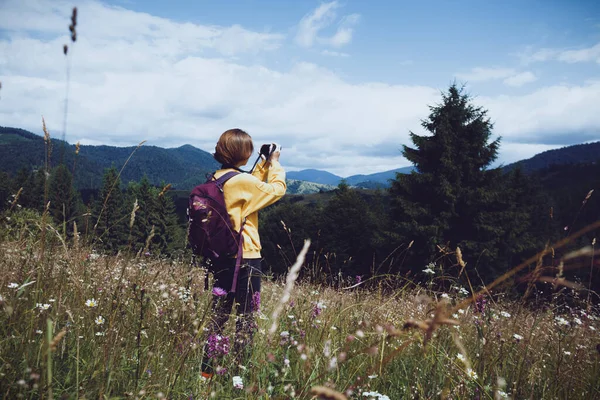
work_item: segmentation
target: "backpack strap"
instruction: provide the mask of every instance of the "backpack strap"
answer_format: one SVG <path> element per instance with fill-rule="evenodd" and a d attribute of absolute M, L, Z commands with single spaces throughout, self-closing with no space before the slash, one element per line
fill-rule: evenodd
<path fill-rule="evenodd" d="M 232 286 L 230 292 L 235 293 L 236 291 L 237 281 L 243 257 L 243 233 L 245 221 L 244 217 L 241 224 L 239 235 L 240 234 L 239 238 L 240 238 L 238 245 L 238 252 L 236 258 L 236 262 L 233 277 Z"/>
<path fill-rule="evenodd" d="M 229 171 L 218 178 L 214 179 L 221 192 L 223 191 L 223 186 L 228 180 L 234 176 L 238 175 L 241 172 L 235 171 Z M 212 177 L 214 178 L 214 173 Z"/>
<path fill-rule="evenodd" d="M 243 233 L 245 221 L 247 219 L 243 218 L 241 224 L 239 234 L 238 249 L 233 277 L 232 284 L 230 291 L 232 293 L 236 293 L 237 281 L 242 262 L 243 256 Z M 240 173 L 239 171 L 231 171 L 224 174 L 220 177 L 215 180 L 217 185 L 222 192 L 224 183 L 234 176 Z"/>

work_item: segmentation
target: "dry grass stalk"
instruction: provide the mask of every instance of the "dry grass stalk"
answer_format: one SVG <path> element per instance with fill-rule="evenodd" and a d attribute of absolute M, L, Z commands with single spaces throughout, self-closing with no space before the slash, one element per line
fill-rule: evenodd
<path fill-rule="evenodd" d="M 145 140 L 140 142 L 137 147 L 133 150 L 121 168 L 110 189 L 107 194 L 106 198 L 104 200 L 103 205 L 100 211 L 95 224 L 93 228 L 94 232 L 96 230 L 100 221 L 102 215 L 106 207 L 106 205 L 111 194 L 120 178 L 121 175 L 124 169 L 132 157 L 135 152 L 147 141 Z"/>
<path fill-rule="evenodd" d="M 130 221 L 129 226 L 131 230 L 133 226 L 134 225 L 136 213 L 139 209 L 137 198 L 136 198 L 133 206 L 130 218 Z"/>
<path fill-rule="evenodd" d="M 162 197 L 163 195 L 171 189 L 172 185 L 170 183 L 166 185 L 159 194 L 158 197 Z"/>
<path fill-rule="evenodd" d="M 563 278 L 545 276 L 541 276 L 536 279 L 536 281 L 541 282 L 552 283 L 554 287 L 558 286 L 562 286 L 575 290 L 581 290 L 585 289 L 585 287 L 577 283 L 569 281 Z"/>
<path fill-rule="evenodd" d="M 146 240 L 145 246 L 143 251 L 142 254 L 148 252 L 150 245 L 152 240 L 155 235 L 155 227 L 156 226 L 152 225 L 151 231 L 147 239 Z"/>
<path fill-rule="evenodd" d="M 23 189 L 23 187 L 20 187 L 15 196 L 11 204 L 10 210 L 12 211 L 15 206 L 17 205 L 19 198 L 22 193 Z"/>
<path fill-rule="evenodd" d="M 296 261 L 289 271 L 286 277 L 286 283 L 283 294 L 272 315 L 273 324 L 271 326 L 269 330 L 269 336 L 273 335 L 276 331 L 278 326 L 279 316 L 283 309 L 285 304 L 289 301 L 294 284 L 299 275 L 299 271 L 303 264 L 307 252 L 311 242 L 310 239 L 305 239 L 303 247 L 297 257 Z"/>
<path fill-rule="evenodd" d="M 347 400 L 347 397 L 343 394 L 337 391 L 325 386 L 313 386 L 310 392 L 315 396 L 320 399 L 331 400 Z"/>
<path fill-rule="evenodd" d="M 49 345 L 51 351 L 56 351 L 56 348 L 57 346 L 64 337 L 65 336 L 67 332 L 66 328 L 65 328 L 59 332 L 52 340 Z"/>
<path fill-rule="evenodd" d="M 436 307 L 433 318 L 421 321 L 409 319 L 404 323 L 403 329 L 417 328 L 423 330 L 425 334 L 423 345 L 426 346 L 428 342 L 431 338 L 435 330 L 444 325 L 461 325 L 457 320 L 447 318 L 448 311 L 447 310 L 447 302 L 439 302 Z"/>
<path fill-rule="evenodd" d="M 462 254 L 462 253 L 459 247 L 457 247 L 456 250 L 456 257 L 458 265 L 462 268 L 461 269 L 458 275 L 459 278 L 462 274 L 466 266 L 466 264 L 463 259 Z"/>

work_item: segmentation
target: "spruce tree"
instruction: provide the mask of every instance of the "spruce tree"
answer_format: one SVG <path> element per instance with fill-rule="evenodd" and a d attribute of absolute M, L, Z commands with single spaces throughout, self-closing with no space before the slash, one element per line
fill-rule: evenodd
<path fill-rule="evenodd" d="M 154 198 L 158 194 L 156 189 L 151 184 L 147 176 L 145 174 L 139 182 L 131 182 L 128 187 L 127 194 L 128 199 L 127 203 L 131 210 L 137 201 L 137 209 L 133 226 L 131 227 L 130 240 L 133 252 L 137 252 L 144 249 L 148 237 L 152 234 L 156 235 L 156 225 L 159 219 L 157 215 L 154 203 Z M 153 226 L 155 227 L 154 233 L 151 231 Z"/>
<path fill-rule="evenodd" d="M 103 182 L 99 197 L 96 201 L 93 208 L 93 217 L 92 222 L 95 229 L 95 234 L 94 241 L 106 250 L 113 253 L 126 245 L 129 219 L 127 217 L 127 211 L 124 206 L 124 197 L 121 187 L 121 182 L 115 167 L 112 167 L 104 171 Z"/>
<path fill-rule="evenodd" d="M 0 171 L 0 212 L 1 212 L 9 208 L 11 204 L 12 196 L 12 181 L 7 173 L 3 171 Z"/>
<path fill-rule="evenodd" d="M 425 263 L 439 256 L 438 249 L 443 248 L 453 251 L 460 245 L 463 255 L 475 264 L 477 260 L 493 260 L 498 254 L 497 244 L 507 227 L 498 225 L 498 217 L 505 207 L 500 183 L 503 177 L 500 169 L 487 169 L 497 156 L 500 138 L 490 141 L 492 133 L 492 124 L 487 116 L 487 111 L 472 104 L 471 97 L 453 83 L 443 95 L 441 104 L 430 107 L 431 114 L 421 124 L 430 135 L 420 135 L 410 132 L 410 136 L 415 148 L 404 146 L 403 154 L 417 169 L 410 174 L 398 174 L 390 189 L 392 197 L 392 216 L 396 223 L 398 231 L 407 241 L 414 240 L 412 266 L 416 270 L 423 269 Z"/>
<path fill-rule="evenodd" d="M 368 204 L 356 190 L 350 188 L 343 180 L 322 212 L 321 239 L 327 251 L 335 253 L 337 261 L 336 263 L 342 274 L 349 276 L 360 275 L 368 272 L 373 262 L 375 251 L 375 232 L 377 231 L 376 220 Z M 332 271 L 336 273 L 340 271 Z"/>
<path fill-rule="evenodd" d="M 163 189 L 159 193 L 157 189 L 153 198 L 153 206 L 154 210 L 152 214 L 156 216 L 156 221 L 154 221 L 155 229 L 155 233 L 152 242 L 154 250 L 162 254 L 169 253 L 178 248 L 183 249 L 186 243 L 182 230 L 178 225 L 175 205 L 172 199 L 168 194 L 167 190 Z M 160 186 L 167 187 L 164 183 Z"/>
<path fill-rule="evenodd" d="M 55 222 L 62 227 L 62 233 L 67 234 L 67 227 L 72 221 L 76 214 L 78 197 L 73 185 L 73 181 L 72 176 L 67 167 L 62 164 L 53 169 L 50 177 L 49 192 L 49 198 L 50 204 L 49 211 Z"/>

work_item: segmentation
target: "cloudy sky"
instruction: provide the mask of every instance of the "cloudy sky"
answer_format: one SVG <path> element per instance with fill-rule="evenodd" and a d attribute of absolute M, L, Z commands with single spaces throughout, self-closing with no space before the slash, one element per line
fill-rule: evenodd
<path fill-rule="evenodd" d="M 63 135 L 67 66 L 71 65 L 66 139 L 72 143 L 130 146 L 146 139 L 148 145 L 175 147 L 188 143 L 212 153 L 219 134 L 230 127 L 246 129 L 257 143 L 273 141 L 283 144 L 282 163 L 289 169 L 320 168 L 342 176 L 383 171 L 410 165 L 401 155 L 401 145 L 409 144 L 408 132 L 422 133 L 419 122 L 453 80 L 465 84 L 475 103 L 488 109 L 502 143 L 498 162 L 506 164 L 544 151 L 573 144 L 600 140 L 600 2 L 593 0 L 422 1 L 378 0 L 313 1 L 253 0 L 186 1 L 140 0 L 84 1 L 0 0 L 0 125 L 19 127 L 40 134 L 42 114 L 55 138 Z M 71 46 L 68 29 L 72 5 L 78 6 L 77 42 Z M 70 44 L 68 58 L 62 52 L 64 43 Z"/>

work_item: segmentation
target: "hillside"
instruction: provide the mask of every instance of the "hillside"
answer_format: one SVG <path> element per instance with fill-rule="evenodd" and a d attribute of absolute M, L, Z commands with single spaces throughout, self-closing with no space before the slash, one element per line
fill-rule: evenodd
<path fill-rule="evenodd" d="M 144 145 L 137 150 L 122 173 L 122 181 L 126 184 L 131 181 L 139 181 L 145 173 L 153 184 L 170 183 L 175 189 L 188 190 L 204 180 L 206 174 L 219 167 L 211 154 L 188 144 L 177 148 L 166 148 Z M 80 147 L 79 155 L 75 156 L 75 146 L 52 138 L 51 166 L 63 161 L 71 168 L 75 168 L 75 181 L 79 190 L 100 188 L 103 170 L 112 166 L 120 169 L 136 147 L 95 146 L 85 145 Z M 14 175 L 21 168 L 38 168 L 44 165 L 45 159 L 44 139 L 40 136 L 19 128 L 0 127 L 0 170 Z M 591 164 L 600 160 L 600 142 L 570 146 L 541 153 L 529 159 L 520 161 L 503 167 L 506 171 L 518 166 L 528 173 L 544 170 L 553 166 L 583 164 Z M 290 194 L 302 194 L 323 192 L 335 188 L 344 178 L 325 171 L 313 169 L 298 171 L 289 171 L 287 175 Z M 389 180 L 395 178 L 396 173 L 410 173 L 414 167 L 406 167 L 372 174 L 350 176 L 344 179 L 349 185 L 364 189 L 377 189 L 389 187 Z"/>
<path fill-rule="evenodd" d="M 137 150 L 123 171 L 122 182 L 139 181 L 145 174 L 153 184 L 159 185 L 163 182 L 171 183 L 175 188 L 190 188 L 204 180 L 206 174 L 218 167 L 217 163 L 209 153 L 189 145 L 168 149 L 144 145 Z M 75 167 L 75 181 L 78 189 L 95 189 L 101 186 L 103 170 L 112 166 L 120 169 L 136 147 L 94 146 L 82 145 L 78 156 L 75 155 L 75 146 L 56 139 L 52 139 L 51 165 L 56 165 L 63 160 L 71 168 Z M 2 155 L 0 162 L 0 170 L 13 174 L 22 168 L 38 168 L 43 166 L 45 161 L 45 145 L 42 137 L 21 129 L 0 127 L 0 151 Z"/>
<path fill-rule="evenodd" d="M 206 174 L 216 169 L 219 165 L 209 153 L 188 144 L 177 148 L 166 149 L 154 146 L 143 146 L 136 150 L 122 174 L 122 180 L 125 185 L 131 181 L 138 181 L 146 174 L 152 184 L 171 183 L 174 189 L 189 190 L 205 180 Z M 81 190 L 98 189 L 101 185 L 103 171 L 113 165 L 119 170 L 136 147 L 94 146 L 82 145 L 78 156 L 75 155 L 75 146 L 52 138 L 51 166 L 60 163 L 63 155 L 67 166 L 75 166 L 75 178 L 77 187 Z M 21 129 L 0 127 L 0 170 L 14 175 L 20 168 L 41 168 L 45 162 L 45 145 L 42 137 Z M 332 190 L 335 186 L 291 179 L 287 181 L 289 194 L 304 194 Z"/>
<path fill-rule="evenodd" d="M 519 161 L 505 166 L 504 169 L 508 170 L 520 167 L 524 172 L 529 173 L 547 168 L 556 165 L 582 164 L 600 162 L 600 141 L 591 143 L 574 145 L 552 150 L 545 151 L 534 156 L 528 159 Z"/>

